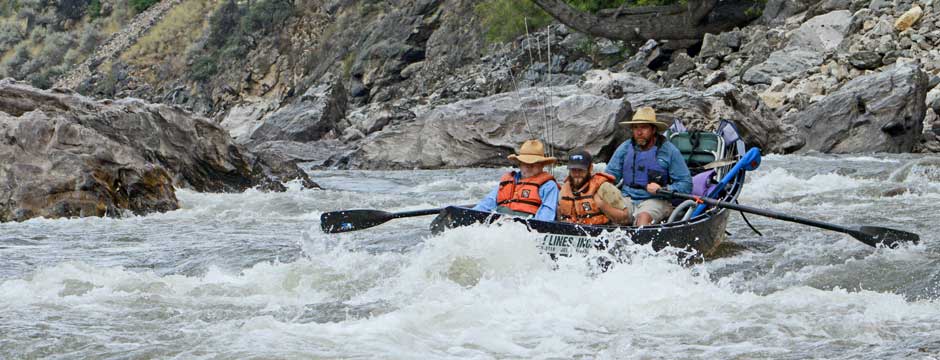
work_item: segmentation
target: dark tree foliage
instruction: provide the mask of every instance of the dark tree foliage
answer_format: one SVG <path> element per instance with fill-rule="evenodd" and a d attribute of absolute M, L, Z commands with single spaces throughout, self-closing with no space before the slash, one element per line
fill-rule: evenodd
<path fill-rule="evenodd" d="M 239 32 L 238 28 L 240 20 L 240 15 L 238 6 L 234 0 L 228 0 L 220 7 L 210 20 L 210 32 L 208 38 L 208 45 L 214 48 L 220 48 L 224 46 L 230 36 L 235 35 Z"/>
<path fill-rule="evenodd" d="M 652 6 L 623 7 L 600 10 L 596 13 L 581 10 L 564 0 L 531 0 L 557 20 L 574 29 L 587 34 L 606 38 L 633 41 L 656 39 L 697 41 L 706 33 L 716 33 L 745 24 L 757 17 L 762 1 L 758 0 L 689 0 L 677 1 L 668 5 L 658 5 L 663 1 L 643 1 Z"/>
<path fill-rule="evenodd" d="M 234 0 L 226 0 L 224 4 L 213 14 L 210 20 L 210 27 L 206 42 L 202 49 L 192 54 L 192 79 L 199 81 L 207 81 L 217 74 L 219 69 L 235 63 L 242 62 L 247 54 L 255 47 L 262 37 L 278 31 L 282 26 L 294 13 L 294 2 L 290 0 L 257 0 L 245 2 L 241 5 Z"/>
<path fill-rule="evenodd" d="M 155 4 L 159 2 L 159 0 L 129 0 L 130 4 L 136 13 L 140 13 L 146 10 Z"/>
<path fill-rule="evenodd" d="M 56 5 L 56 11 L 57 15 L 63 18 L 75 20 L 83 17 L 90 2 L 90 0 L 60 0 Z"/>
<path fill-rule="evenodd" d="M 247 34 L 258 32 L 263 34 L 267 34 L 272 32 L 293 14 L 294 8 L 293 1 L 289 0 L 269 0 L 265 1 L 258 1 L 251 5 L 244 20 L 243 27 Z"/>

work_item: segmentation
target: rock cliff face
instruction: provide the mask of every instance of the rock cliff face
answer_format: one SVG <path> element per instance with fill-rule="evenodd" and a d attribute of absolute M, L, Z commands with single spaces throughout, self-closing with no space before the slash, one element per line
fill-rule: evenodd
<path fill-rule="evenodd" d="M 299 179 L 309 187 L 316 186 L 296 166 L 288 167 L 250 155 L 232 141 L 227 132 L 212 122 L 172 106 L 148 104 L 140 100 L 97 101 L 71 93 L 41 91 L 26 85 L 5 80 L 0 82 L 0 177 L 0 221 L 23 220 L 34 217 L 119 216 L 127 211 L 137 214 L 176 209 L 179 205 L 173 187 L 188 187 L 202 192 L 241 191 L 250 187 L 282 188 L 280 181 Z"/>
<path fill-rule="evenodd" d="M 486 44 L 471 0 L 399 0 L 387 2 L 340 0 L 321 2 L 301 0 L 277 31 L 255 40 L 245 60 L 207 80 L 198 81 L 189 76 L 147 80 L 147 72 L 183 63 L 183 55 L 167 56 L 165 63 L 142 68 L 130 64 L 115 93 L 180 105 L 211 117 L 260 158 L 310 162 L 315 166 L 371 168 L 421 168 L 503 165 L 504 155 L 527 137 L 545 137 L 538 128 L 548 126 L 556 134 L 548 140 L 559 153 L 581 145 L 601 155 L 626 135 L 614 119 L 629 117 L 630 108 L 653 105 L 666 120 L 680 119 L 695 128 L 710 129 L 722 118 L 737 121 L 748 142 L 769 152 L 895 152 L 940 150 L 934 124 L 940 112 L 940 77 L 940 10 L 933 1 L 802 0 L 798 1 L 767 1 L 761 18 L 745 28 L 704 36 L 701 42 L 684 49 L 652 40 L 639 45 L 589 37 L 556 24 L 503 44 Z"/>

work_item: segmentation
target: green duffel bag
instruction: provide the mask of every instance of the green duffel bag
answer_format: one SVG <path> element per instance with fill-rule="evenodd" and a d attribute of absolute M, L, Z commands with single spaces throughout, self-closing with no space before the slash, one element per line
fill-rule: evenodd
<path fill-rule="evenodd" d="M 690 169 L 695 168 L 699 168 L 705 165 L 720 159 L 724 150 L 724 140 L 720 135 L 709 132 L 691 131 L 687 132 L 675 133 L 670 136 L 670 142 L 674 144 L 680 151 Z"/>

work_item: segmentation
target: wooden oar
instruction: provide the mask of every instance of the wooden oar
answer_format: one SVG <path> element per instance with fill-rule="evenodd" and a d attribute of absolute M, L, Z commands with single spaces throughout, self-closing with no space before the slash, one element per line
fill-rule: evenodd
<path fill-rule="evenodd" d="M 382 224 L 393 219 L 422 216 L 436 214 L 440 212 L 443 208 L 437 208 L 393 213 L 379 210 L 367 209 L 357 209 L 329 212 L 321 214 L 321 230 L 326 233 L 337 233 L 353 231 L 369 228 Z M 461 205 L 461 207 L 471 207 L 475 205 Z"/>
<path fill-rule="evenodd" d="M 847 234 L 868 245 L 875 247 L 880 244 L 890 248 L 895 248 L 906 242 L 916 244 L 919 240 L 919 235 L 899 230 L 881 227 L 870 226 L 848 227 L 799 217 L 763 209 L 725 202 L 709 198 L 702 198 L 697 196 L 665 190 L 659 190 L 657 194 L 696 201 L 700 201 L 709 205 L 736 210 L 768 217 L 780 220 L 794 222 Z"/>

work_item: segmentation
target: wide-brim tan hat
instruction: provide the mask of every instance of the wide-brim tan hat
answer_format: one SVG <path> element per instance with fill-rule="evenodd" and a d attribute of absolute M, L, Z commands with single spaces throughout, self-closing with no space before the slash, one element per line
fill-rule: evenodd
<path fill-rule="evenodd" d="M 546 163 L 550 164 L 556 162 L 556 158 L 552 157 L 545 157 L 544 146 L 542 142 L 538 140 L 526 140 L 521 146 L 518 151 L 518 154 L 513 154 L 508 156 L 508 160 L 529 164 L 542 163 Z"/>
<path fill-rule="evenodd" d="M 620 122 L 620 124 L 625 125 L 643 124 L 647 124 L 655 126 L 659 132 L 665 131 L 668 127 L 668 125 L 662 122 L 658 121 L 656 115 L 655 110 L 651 107 L 639 107 L 635 113 L 631 121 Z"/>

